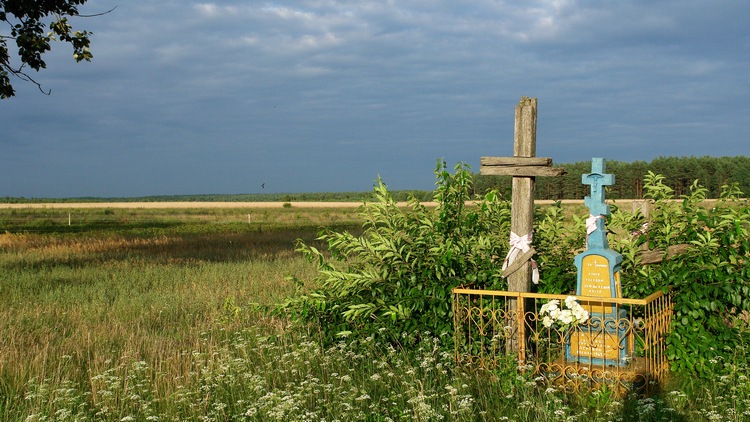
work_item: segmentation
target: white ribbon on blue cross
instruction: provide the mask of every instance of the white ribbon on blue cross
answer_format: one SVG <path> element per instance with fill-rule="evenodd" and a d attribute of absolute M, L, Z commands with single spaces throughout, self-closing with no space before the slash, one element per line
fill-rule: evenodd
<path fill-rule="evenodd" d="M 597 228 L 596 224 L 597 220 L 604 217 L 603 215 L 599 215 L 597 216 L 590 214 L 588 218 L 587 218 L 585 222 L 586 228 L 586 246 L 588 249 L 588 238 L 590 234 L 594 232 Z"/>

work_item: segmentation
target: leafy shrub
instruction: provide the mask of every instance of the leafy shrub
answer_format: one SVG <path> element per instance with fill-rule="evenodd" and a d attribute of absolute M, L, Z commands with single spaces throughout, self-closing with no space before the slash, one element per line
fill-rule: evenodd
<path fill-rule="evenodd" d="M 339 335 L 349 334 L 387 336 L 397 340 L 402 333 L 418 333 L 429 332 L 437 334 L 452 331 L 451 289 L 459 285 L 498 289 L 508 287 L 500 272 L 499 260 L 507 251 L 510 220 L 510 205 L 491 191 L 474 205 L 466 205 L 472 191 L 472 176 L 467 165 L 457 165 L 453 174 L 447 171 L 445 162 L 439 161 L 435 171 L 437 187 L 433 195 L 437 208 L 427 208 L 412 196 L 406 208 L 398 207 L 382 180 L 378 180 L 374 190 L 375 202 L 364 204 L 358 212 L 365 223 L 360 236 L 325 229 L 317 239 L 328 245 L 326 253 L 300 241 L 297 249 L 318 265 L 318 272 L 314 281 L 316 289 L 287 301 L 283 306 L 296 320 L 320 323 L 323 340 L 330 343 Z"/>
<path fill-rule="evenodd" d="M 736 324 L 743 312 L 750 312 L 750 208 L 737 184 L 725 185 L 718 201 L 710 208 L 706 206 L 707 190 L 695 181 L 687 194 L 676 199 L 672 188 L 666 185 L 664 176 L 649 172 L 644 179 L 645 196 L 652 201 L 650 221 L 638 212 L 629 212 L 614 205 L 608 224 L 610 246 L 623 256 L 621 275 L 623 297 L 642 298 L 658 290 L 671 291 L 674 307 L 672 330 L 667 340 L 669 358 L 675 371 L 707 378 L 724 370 L 721 362 L 731 361 L 731 355 L 742 342 L 748 342 Z M 575 288 L 576 272 L 572 256 L 582 248 L 585 230 L 582 220 L 574 215 L 572 223 L 564 220 L 560 205 L 555 205 L 538 214 L 534 244 L 539 253 L 537 258 L 543 270 L 539 291 L 549 293 L 567 293 Z M 674 245 L 688 245 L 688 251 L 658 264 L 642 265 L 640 255 L 643 245 L 652 250 L 665 250 Z"/>
<path fill-rule="evenodd" d="M 616 243 L 623 256 L 623 295 L 627 297 L 642 297 L 658 289 L 671 290 L 674 304 L 672 331 L 667 340 L 669 358 L 675 371 L 707 377 L 721 372 L 722 367 L 717 363 L 729 359 L 733 350 L 743 341 L 742 335 L 734 322 L 742 313 L 750 311 L 750 209 L 746 200 L 741 200 L 742 193 L 735 184 L 724 186 L 719 200 L 710 209 L 703 204 L 708 191 L 696 182 L 691 186 L 689 194 L 681 196 L 682 201 L 675 200 L 672 189 L 664 184 L 664 177 L 650 172 L 645 178 L 646 196 L 654 201 L 649 229 Z M 641 266 L 637 252 L 641 244 L 647 244 L 650 249 L 666 250 L 670 246 L 681 244 L 689 245 L 688 251 L 656 265 Z M 644 220 L 638 216 L 624 217 L 618 214 L 614 220 L 627 231 L 638 227 Z"/>
<path fill-rule="evenodd" d="M 297 320 L 320 323 L 322 339 L 330 344 L 339 334 L 386 335 L 395 340 L 404 333 L 443 333 L 451 330 L 451 289 L 459 285 L 502 290 L 508 287 L 500 272 L 500 261 L 507 251 L 511 205 L 491 192 L 480 199 L 475 207 L 467 205 L 472 189 L 472 178 L 466 165 L 456 165 L 454 174 L 449 174 L 443 161 L 436 167 L 437 187 L 433 196 L 439 207 L 430 210 L 412 196 L 406 208 L 399 208 L 383 182 L 379 180 L 374 190 L 375 202 L 366 204 L 358 211 L 365 222 L 361 236 L 325 229 L 317 238 L 329 249 L 323 252 L 300 241 L 297 249 L 318 265 L 314 290 L 288 300 L 283 307 Z M 623 297 L 642 298 L 658 290 L 671 291 L 674 304 L 672 331 L 667 341 L 669 357 L 674 371 L 707 377 L 722 370 L 721 364 L 740 343 L 747 342 L 734 322 L 750 311 L 750 208 L 736 184 L 724 186 L 720 200 L 710 208 L 705 207 L 706 189 L 694 182 L 689 193 L 677 200 L 662 176 L 650 172 L 645 178 L 646 195 L 653 203 L 650 221 L 638 212 L 628 212 L 615 206 L 607 225 L 611 232 L 609 245 L 623 255 L 621 271 Z M 560 204 L 538 211 L 534 242 L 542 272 L 538 291 L 550 293 L 572 292 L 575 288 L 576 272 L 572 257 L 584 247 L 585 230 L 583 218 L 574 215 L 572 225 L 565 217 Z M 640 251 L 645 244 L 652 250 L 664 250 L 673 245 L 689 245 L 688 252 L 658 264 L 641 265 Z"/>
<path fill-rule="evenodd" d="M 559 294 L 574 293 L 576 289 L 577 273 L 573 258 L 576 250 L 584 248 L 585 229 L 583 219 L 574 217 L 574 223 L 565 220 L 565 216 L 560 202 L 556 202 L 553 206 L 545 207 L 544 211 L 536 210 L 535 221 L 535 231 L 533 241 L 534 246 L 538 253 L 536 259 L 539 265 L 541 276 L 538 291 L 542 293 Z"/>
<path fill-rule="evenodd" d="M 692 246 L 690 252 L 668 262 L 662 270 L 667 282 L 675 291 L 675 311 L 672 335 L 669 339 L 669 356 L 676 370 L 693 370 L 707 376 L 720 370 L 715 363 L 716 357 L 729 355 L 741 339 L 738 331 L 731 322 L 743 311 L 750 311 L 750 208 L 746 205 L 740 206 L 736 202 L 741 193 L 731 186 L 726 186 L 716 207 L 707 210 L 698 206 L 688 198 L 683 202 L 679 232 L 676 236 L 680 243 L 688 243 Z"/>

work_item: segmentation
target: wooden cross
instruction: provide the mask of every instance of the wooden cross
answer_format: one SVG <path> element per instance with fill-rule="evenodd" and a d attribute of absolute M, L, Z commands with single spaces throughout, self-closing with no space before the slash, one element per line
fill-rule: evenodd
<path fill-rule="evenodd" d="M 605 203 L 605 186 L 610 186 L 615 184 L 615 175 L 605 173 L 605 162 L 603 158 L 592 158 L 592 173 L 582 175 L 582 184 L 591 185 L 591 195 L 584 198 L 584 204 L 589 208 L 591 216 L 610 216 L 610 206 Z M 587 248 L 608 248 L 605 223 L 603 217 L 596 219 L 596 229 L 587 236 Z"/>
<path fill-rule="evenodd" d="M 534 196 L 534 184 L 536 176 L 560 176 L 566 173 L 564 168 L 551 168 L 552 158 L 535 157 L 536 151 L 537 98 L 522 97 L 515 109 L 514 144 L 514 157 L 480 157 L 480 173 L 484 175 L 500 175 L 513 176 L 512 182 L 511 231 L 519 236 L 525 236 L 532 232 L 533 228 Z M 535 252 L 532 246 L 527 252 L 517 257 L 511 265 L 503 272 L 503 276 L 508 277 L 508 291 L 526 292 L 530 290 L 532 271 L 530 261 Z"/>
<path fill-rule="evenodd" d="M 537 98 L 522 97 L 515 109 L 514 142 L 514 157 L 481 157 L 480 162 L 480 173 L 484 175 L 501 175 L 512 176 L 511 232 L 519 236 L 526 236 L 533 231 L 534 191 L 535 176 L 562 176 L 565 172 L 564 168 L 551 168 L 552 158 L 536 158 L 536 149 Z M 503 271 L 503 276 L 508 277 L 508 290 L 516 292 L 530 292 L 532 276 L 531 258 L 536 252 L 532 246 L 527 251 L 519 256 Z M 505 350 L 509 353 L 518 353 L 520 362 L 525 359 L 525 346 L 528 335 L 525 331 L 525 323 L 518 325 L 519 317 L 525 319 L 525 316 L 519 314 L 519 305 L 516 299 L 508 299 L 508 311 L 516 313 L 516 317 L 507 316 L 507 325 L 509 332 Z M 523 302 L 523 309 L 532 309 L 533 304 Z"/>

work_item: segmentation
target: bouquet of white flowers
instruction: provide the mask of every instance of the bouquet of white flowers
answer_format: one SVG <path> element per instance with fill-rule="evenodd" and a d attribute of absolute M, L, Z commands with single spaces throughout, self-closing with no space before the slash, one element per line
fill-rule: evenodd
<path fill-rule="evenodd" d="M 572 296 L 568 296 L 564 301 L 565 309 L 560 307 L 560 301 L 555 298 L 542 306 L 539 313 L 540 317 L 543 317 L 542 324 L 548 328 L 557 322 L 561 327 L 565 327 L 585 322 L 589 319 L 589 312 L 584 309 L 578 302 L 576 297 Z"/>

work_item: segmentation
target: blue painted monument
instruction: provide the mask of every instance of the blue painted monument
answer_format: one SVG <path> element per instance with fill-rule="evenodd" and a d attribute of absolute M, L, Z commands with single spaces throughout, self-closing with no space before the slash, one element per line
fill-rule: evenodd
<path fill-rule="evenodd" d="M 584 203 L 590 209 L 590 215 L 586 222 L 587 239 L 586 250 L 575 257 L 575 263 L 577 270 L 577 280 L 576 295 L 591 298 L 609 299 L 622 297 L 620 286 L 620 267 L 623 256 L 608 247 L 605 217 L 610 216 L 610 207 L 605 202 L 605 187 L 615 184 L 615 175 L 605 173 L 605 160 L 601 158 L 592 158 L 592 173 L 582 174 L 582 183 L 591 186 L 591 195 L 585 197 Z M 619 309 L 616 305 L 593 301 L 583 301 L 582 306 L 591 314 L 588 322 L 570 329 L 565 345 L 566 360 L 599 365 L 621 366 L 626 364 L 626 352 L 628 348 L 626 330 L 620 322 L 627 319 L 627 311 Z"/>

